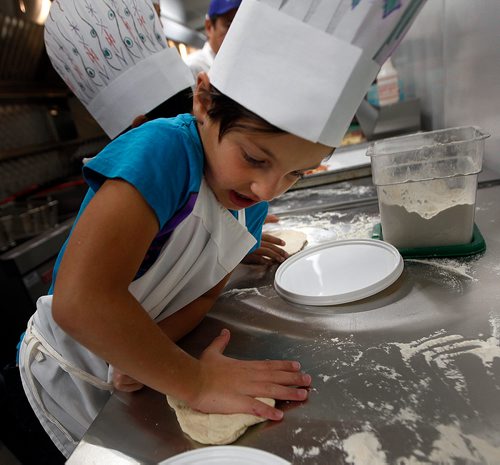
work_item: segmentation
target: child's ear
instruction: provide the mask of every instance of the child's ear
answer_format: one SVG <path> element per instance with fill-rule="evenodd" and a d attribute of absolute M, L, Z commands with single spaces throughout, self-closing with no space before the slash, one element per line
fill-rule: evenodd
<path fill-rule="evenodd" d="M 210 81 L 208 76 L 206 72 L 201 72 L 198 74 L 196 87 L 193 98 L 193 113 L 196 118 L 199 122 L 203 122 L 207 116 L 207 113 L 211 106 L 210 87 Z"/>

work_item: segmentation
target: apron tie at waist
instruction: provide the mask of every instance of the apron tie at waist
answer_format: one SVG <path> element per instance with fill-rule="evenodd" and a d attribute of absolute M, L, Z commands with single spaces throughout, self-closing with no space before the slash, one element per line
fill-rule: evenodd
<path fill-rule="evenodd" d="M 113 390 L 112 383 L 107 383 L 71 364 L 66 360 L 52 347 L 34 326 L 33 321 L 33 317 L 31 317 L 28 323 L 26 333 L 22 342 L 27 345 L 22 353 L 25 376 L 30 388 L 31 393 L 39 407 L 43 412 L 46 418 L 57 427 L 72 444 L 76 446 L 77 442 L 67 430 L 47 409 L 35 384 L 33 375 L 30 368 L 32 360 L 40 356 L 41 353 L 54 359 L 62 369 L 80 379 L 85 381 L 102 390 Z"/>
<path fill-rule="evenodd" d="M 56 360 L 61 368 L 68 373 L 90 384 L 99 389 L 104 390 L 112 391 L 113 387 L 112 383 L 108 383 L 97 377 L 75 366 L 70 363 L 52 347 L 35 327 L 30 319 L 26 336 L 34 338 L 39 343 L 36 348 L 40 352 Z"/>

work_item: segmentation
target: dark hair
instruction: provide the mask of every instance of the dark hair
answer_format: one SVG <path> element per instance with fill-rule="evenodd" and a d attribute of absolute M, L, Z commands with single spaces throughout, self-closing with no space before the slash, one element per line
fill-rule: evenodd
<path fill-rule="evenodd" d="M 192 89 L 189 87 L 179 92 L 163 102 L 146 114 L 143 119 L 138 125 L 143 124 L 144 122 L 159 118 L 168 118 L 175 117 L 180 114 L 192 112 L 193 100 L 193 96 Z M 121 132 L 119 136 L 138 126 L 131 125 Z M 135 117 L 141 116 L 143 115 L 135 115 Z"/>
<path fill-rule="evenodd" d="M 193 101 L 192 98 L 192 92 L 191 88 L 186 88 L 171 97 L 146 114 L 148 120 L 159 118 L 167 118 L 174 117 L 180 114 L 192 112 Z"/>
<path fill-rule="evenodd" d="M 266 133 L 285 133 L 285 131 L 273 125 L 259 116 L 223 94 L 211 84 L 209 93 L 211 102 L 208 112 L 208 116 L 214 121 L 219 122 L 219 140 L 227 133 L 231 131 L 240 129 Z"/>

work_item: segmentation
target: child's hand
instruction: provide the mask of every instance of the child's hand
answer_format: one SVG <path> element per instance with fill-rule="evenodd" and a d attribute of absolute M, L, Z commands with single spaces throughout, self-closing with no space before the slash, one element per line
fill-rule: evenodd
<path fill-rule="evenodd" d="M 246 264 L 265 264 L 282 263 L 289 255 L 281 248 L 276 245 L 286 245 L 283 240 L 268 233 L 262 233 L 261 242 L 261 246 L 253 252 L 248 255 L 241 261 Z"/>
<path fill-rule="evenodd" d="M 231 333 L 225 328 L 221 333 L 202 354 L 201 359 L 200 382 L 196 397 L 189 402 L 191 408 L 208 413 L 246 413 L 273 420 L 282 420 L 283 412 L 256 400 L 255 397 L 265 397 L 280 400 L 304 401 L 308 394 L 308 390 L 296 386 L 308 387 L 311 382 L 311 377 L 300 372 L 300 363 L 290 361 L 244 361 L 228 358 L 222 354 L 229 341 Z"/>
<path fill-rule="evenodd" d="M 120 391 L 129 392 L 140 390 L 144 385 L 133 378 L 125 374 L 113 366 L 112 382 L 115 389 Z"/>

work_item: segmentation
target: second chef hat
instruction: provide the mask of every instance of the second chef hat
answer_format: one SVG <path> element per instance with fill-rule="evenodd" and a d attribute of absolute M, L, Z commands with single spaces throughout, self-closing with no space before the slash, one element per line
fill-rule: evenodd
<path fill-rule="evenodd" d="M 396 1 L 378 0 L 243 0 L 209 73 L 211 83 L 221 92 L 281 129 L 311 141 L 334 147 L 339 145 L 358 107 L 382 64 L 402 38 L 425 0 L 400 0 Z"/>
<path fill-rule="evenodd" d="M 45 42 L 48 55 L 55 69 L 73 92 L 97 121 L 110 138 L 114 138 L 129 126 L 135 116 L 146 113 L 182 90 L 193 86 L 193 78 L 189 69 L 183 62 L 176 49 L 168 47 L 159 19 L 155 13 L 151 0 L 95 0 L 91 1 L 77 0 L 55 0 L 52 4 L 45 26 Z"/>

